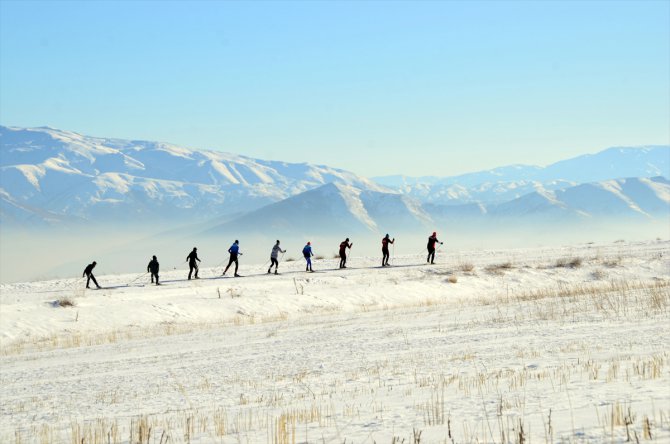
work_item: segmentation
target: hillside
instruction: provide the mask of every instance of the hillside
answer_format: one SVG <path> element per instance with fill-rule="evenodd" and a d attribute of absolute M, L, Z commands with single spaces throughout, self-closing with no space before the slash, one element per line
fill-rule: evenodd
<path fill-rule="evenodd" d="M 0 360 L 3 413 L 0 417 L 0 442 L 95 442 L 93 438 L 122 443 L 154 442 L 206 444 L 213 442 L 414 442 L 419 433 L 423 442 L 490 442 L 516 442 L 520 434 L 526 442 L 627 442 L 627 436 L 653 436 L 656 443 L 670 440 L 668 356 L 670 292 L 668 240 L 636 243 L 578 244 L 561 247 L 496 250 L 439 250 L 436 266 L 425 266 L 423 255 L 395 256 L 390 268 L 379 269 L 379 257 L 351 256 L 349 270 L 336 270 L 336 260 L 316 260 L 313 273 L 304 273 L 303 262 L 281 262 L 279 276 L 265 274 L 265 264 L 241 264 L 242 278 L 220 278 L 220 268 L 203 268 L 198 281 L 187 281 L 185 268 L 161 270 L 162 286 L 151 286 L 147 274 L 97 275 L 103 290 L 85 290 L 82 278 L 0 285 Z"/>
<path fill-rule="evenodd" d="M 381 191 L 385 188 L 350 172 L 323 166 L 260 160 L 223 152 L 191 149 L 164 143 L 144 141 L 96 138 L 50 128 L 34 128 L 28 129 L 0 127 L 1 163 L 2 180 L 0 186 L 1 212 L 7 219 L 37 224 L 72 219 L 96 221 L 171 219 L 177 221 L 202 221 L 215 216 L 225 216 L 253 210 L 262 206 L 331 182 L 353 185 L 361 189 Z"/>

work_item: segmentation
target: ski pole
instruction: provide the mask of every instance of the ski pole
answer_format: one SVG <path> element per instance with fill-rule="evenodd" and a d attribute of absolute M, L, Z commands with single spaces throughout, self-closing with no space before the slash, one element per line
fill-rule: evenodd
<path fill-rule="evenodd" d="M 139 275 L 134 279 L 126 284 L 126 286 L 130 286 L 131 284 L 135 282 L 139 279 L 143 277 L 147 274 L 149 274 L 149 272 L 145 272 Z"/>

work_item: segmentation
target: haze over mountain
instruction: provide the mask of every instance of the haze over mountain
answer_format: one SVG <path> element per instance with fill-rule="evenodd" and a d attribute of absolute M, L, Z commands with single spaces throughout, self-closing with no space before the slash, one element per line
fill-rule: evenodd
<path fill-rule="evenodd" d="M 355 255 L 378 254 L 380 238 L 387 232 L 398 237 L 397 253 L 415 253 L 425 245 L 425 234 L 437 230 L 449 243 L 449 248 L 529 245 L 538 243 L 667 236 L 670 217 L 670 147 L 617 148 L 556 163 L 545 168 L 520 165 L 444 178 L 385 178 L 375 182 L 348 171 L 323 166 L 260 160 L 234 154 L 186 148 L 165 143 L 90 137 L 51 128 L 0 128 L 0 213 L 3 247 L 0 252 L 2 282 L 77 274 L 83 265 L 97 258 L 110 273 L 142 269 L 152 253 L 176 266 L 193 246 L 200 246 L 208 263 L 220 262 L 231 240 L 241 238 L 245 261 L 266 261 L 267 248 L 278 238 L 295 255 L 307 239 L 314 241 L 320 254 L 331 254 L 345 235 L 355 238 Z"/>

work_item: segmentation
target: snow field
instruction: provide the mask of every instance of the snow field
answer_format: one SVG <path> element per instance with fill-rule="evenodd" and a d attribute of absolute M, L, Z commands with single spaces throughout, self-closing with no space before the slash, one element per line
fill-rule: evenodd
<path fill-rule="evenodd" d="M 424 257 L 398 257 L 390 269 L 375 268 L 380 258 L 350 258 L 350 269 L 305 274 L 303 261 L 281 263 L 282 276 L 265 276 L 266 265 L 241 266 L 242 279 L 219 278 L 221 270 L 201 269 L 202 280 L 186 282 L 184 270 L 162 271 L 163 287 L 145 286 L 148 276 L 98 276 L 100 284 L 117 288 L 83 292 L 81 279 L 0 285 L 1 356 L 0 361 L 0 442 L 278 442 L 569 442 L 636 441 L 665 442 L 670 440 L 670 375 L 668 368 L 670 289 L 670 243 L 660 241 L 496 251 L 440 252 L 437 266 L 420 265 Z M 334 269 L 336 260 L 316 261 L 315 270 Z M 55 301 L 69 300 L 75 305 L 62 307 Z"/>

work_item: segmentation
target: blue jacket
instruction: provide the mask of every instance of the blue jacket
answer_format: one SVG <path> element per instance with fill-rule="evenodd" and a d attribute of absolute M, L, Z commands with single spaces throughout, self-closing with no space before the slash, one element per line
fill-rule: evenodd
<path fill-rule="evenodd" d="M 310 245 L 306 245 L 303 249 L 302 252 L 305 258 L 311 257 L 313 255 L 312 253 L 312 249 Z"/>
<path fill-rule="evenodd" d="M 239 252 L 239 244 L 235 244 L 235 243 L 229 248 L 228 252 L 231 254 L 238 254 Z"/>

